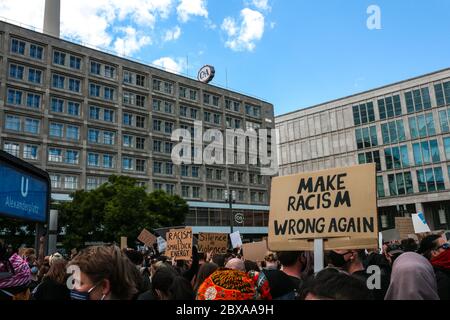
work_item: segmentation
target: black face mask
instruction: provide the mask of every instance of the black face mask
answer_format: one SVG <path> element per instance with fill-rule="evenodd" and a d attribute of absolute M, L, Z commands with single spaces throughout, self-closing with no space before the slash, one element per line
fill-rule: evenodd
<path fill-rule="evenodd" d="M 344 256 L 351 252 L 347 252 L 343 254 L 339 254 L 334 251 L 330 251 L 327 257 L 328 261 L 328 263 L 332 264 L 335 267 L 340 268 L 344 268 L 348 261 L 345 260 Z"/>

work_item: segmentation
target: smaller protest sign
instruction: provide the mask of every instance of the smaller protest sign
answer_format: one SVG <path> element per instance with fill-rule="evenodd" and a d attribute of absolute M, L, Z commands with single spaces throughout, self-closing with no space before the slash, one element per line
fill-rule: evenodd
<path fill-rule="evenodd" d="M 127 237 L 121 237 L 121 245 L 120 247 L 122 250 L 127 248 L 128 247 L 127 242 Z"/>
<path fill-rule="evenodd" d="M 161 253 L 165 252 L 167 247 L 167 243 L 164 239 L 163 237 L 158 237 L 157 240 L 158 252 Z"/>
<path fill-rule="evenodd" d="M 234 249 L 240 247 L 242 247 L 242 241 L 241 236 L 239 231 L 237 231 L 231 234 L 230 235 L 231 242 L 233 250 Z"/>
<path fill-rule="evenodd" d="M 389 229 L 391 230 L 386 230 L 382 232 L 382 235 L 383 243 L 391 242 L 392 241 L 401 240 L 400 233 L 397 229 Z"/>
<path fill-rule="evenodd" d="M 199 252 L 206 253 L 211 252 L 214 254 L 224 254 L 227 252 L 228 244 L 228 234 L 212 233 L 199 233 L 198 240 L 198 246 Z"/>
<path fill-rule="evenodd" d="M 243 253 L 245 260 L 247 260 L 255 262 L 259 262 L 264 261 L 264 258 L 267 252 L 269 251 L 267 245 L 267 241 L 262 241 L 260 242 L 243 244 L 242 249 L 243 247 Z"/>
<path fill-rule="evenodd" d="M 421 233 L 429 232 L 431 231 L 429 227 L 423 214 L 424 213 L 421 213 L 417 214 L 413 214 L 412 216 L 412 220 L 414 228 L 416 234 Z"/>
<path fill-rule="evenodd" d="M 415 232 L 412 220 L 412 218 L 408 217 L 396 217 L 395 220 L 395 225 L 400 234 L 400 237 L 403 241 L 403 239 L 407 239 L 409 234 L 414 234 Z"/>
<path fill-rule="evenodd" d="M 139 236 L 138 235 L 138 240 L 143 243 L 148 247 L 152 247 L 155 242 L 156 244 L 157 239 L 158 238 L 146 229 L 143 229 Z"/>

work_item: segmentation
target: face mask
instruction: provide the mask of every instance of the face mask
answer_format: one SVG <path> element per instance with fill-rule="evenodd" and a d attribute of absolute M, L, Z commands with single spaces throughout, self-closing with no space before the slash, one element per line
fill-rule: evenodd
<path fill-rule="evenodd" d="M 90 289 L 86 292 L 82 292 L 74 289 L 72 289 L 70 293 L 72 301 L 73 300 L 87 301 L 90 300 L 90 293 L 98 286 L 96 285 Z M 102 299 L 103 301 L 104 297 L 104 295 Z"/>
<path fill-rule="evenodd" d="M 335 267 L 339 268 L 343 268 L 346 264 L 348 261 L 345 260 L 344 256 L 348 254 L 350 252 L 347 252 L 343 254 L 339 254 L 334 251 L 330 251 L 328 255 L 328 261 Z"/>

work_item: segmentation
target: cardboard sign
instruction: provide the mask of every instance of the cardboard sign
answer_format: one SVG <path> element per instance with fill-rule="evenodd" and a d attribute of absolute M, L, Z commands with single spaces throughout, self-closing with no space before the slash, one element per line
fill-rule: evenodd
<path fill-rule="evenodd" d="M 401 240 L 400 233 L 397 229 L 391 229 L 382 232 L 382 238 L 384 243 L 399 240 Z"/>
<path fill-rule="evenodd" d="M 233 250 L 234 249 L 240 247 L 242 247 L 242 241 L 239 230 L 235 232 L 231 234 L 230 233 L 230 238 Z"/>
<path fill-rule="evenodd" d="M 164 239 L 163 237 L 158 237 L 157 240 L 158 252 L 161 253 L 165 252 L 167 247 L 167 243 Z"/>
<path fill-rule="evenodd" d="M 414 214 L 413 213 L 412 218 L 414 229 L 416 234 L 420 233 L 424 233 L 429 232 L 431 231 L 423 214 L 424 213 L 420 213 L 418 214 Z"/>
<path fill-rule="evenodd" d="M 324 250 L 378 248 L 378 228 L 376 194 L 376 171 L 375 164 L 364 165 L 274 178 L 272 180 L 269 226 L 269 247 L 271 251 L 293 251 L 304 250 L 313 251 L 313 239 L 324 239 Z"/>
<path fill-rule="evenodd" d="M 255 262 L 259 262 L 264 261 L 264 258 L 268 251 L 269 251 L 267 245 L 267 241 L 262 241 L 260 242 L 243 244 L 243 255 L 245 259 L 251 261 Z"/>
<path fill-rule="evenodd" d="M 166 239 L 167 243 L 166 256 L 171 259 L 175 258 L 175 260 L 190 260 L 192 256 L 192 252 L 193 234 L 191 228 L 183 228 L 185 229 L 172 230 L 166 233 Z"/>
<path fill-rule="evenodd" d="M 228 234 L 212 233 L 199 233 L 198 240 L 198 248 L 199 252 L 206 253 L 211 252 L 214 254 L 223 254 L 227 253 L 228 245 Z"/>
<path fill-rule="evenodd" d="M 123 251 L 123 249 L 127 249 L 128 245 L 127 244 L 127 237 L 121 237 L 121 245 L 120 247 Z"/>
<path fill-rule="evenodd" d="M 156 244 L 157 238 L 157 237 L 151 233 L 146 229 L 143 229 L 141 233 L 138 238 L 139 241 L 143 243 L 148 247 L 152 247 L 155 242 Z"/>
<path fill-rule="evenodd" d="M 396 229 L 399 231 L 401 240 L 406 239 L 408 239 L 408 235 L 411 234 L 415 234 L 414 226 L 413 225 L 412 218 L 406 217 L 396 217 L 395 220 Z"/>

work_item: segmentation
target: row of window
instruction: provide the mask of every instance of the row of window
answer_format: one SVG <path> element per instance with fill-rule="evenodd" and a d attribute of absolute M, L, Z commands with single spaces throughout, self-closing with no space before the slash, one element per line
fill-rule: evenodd
<path fill-rule="evenodd" d="M 43 72 L 42 70 L 30 67 L 26 67 L 22 65 L 19 65 L 14 63 L 10 63 L 9 68 L 9 77 L 16 80 L 26 81 L 33 84 L 41 84 L 42 82 L 42 76 Z"/>

